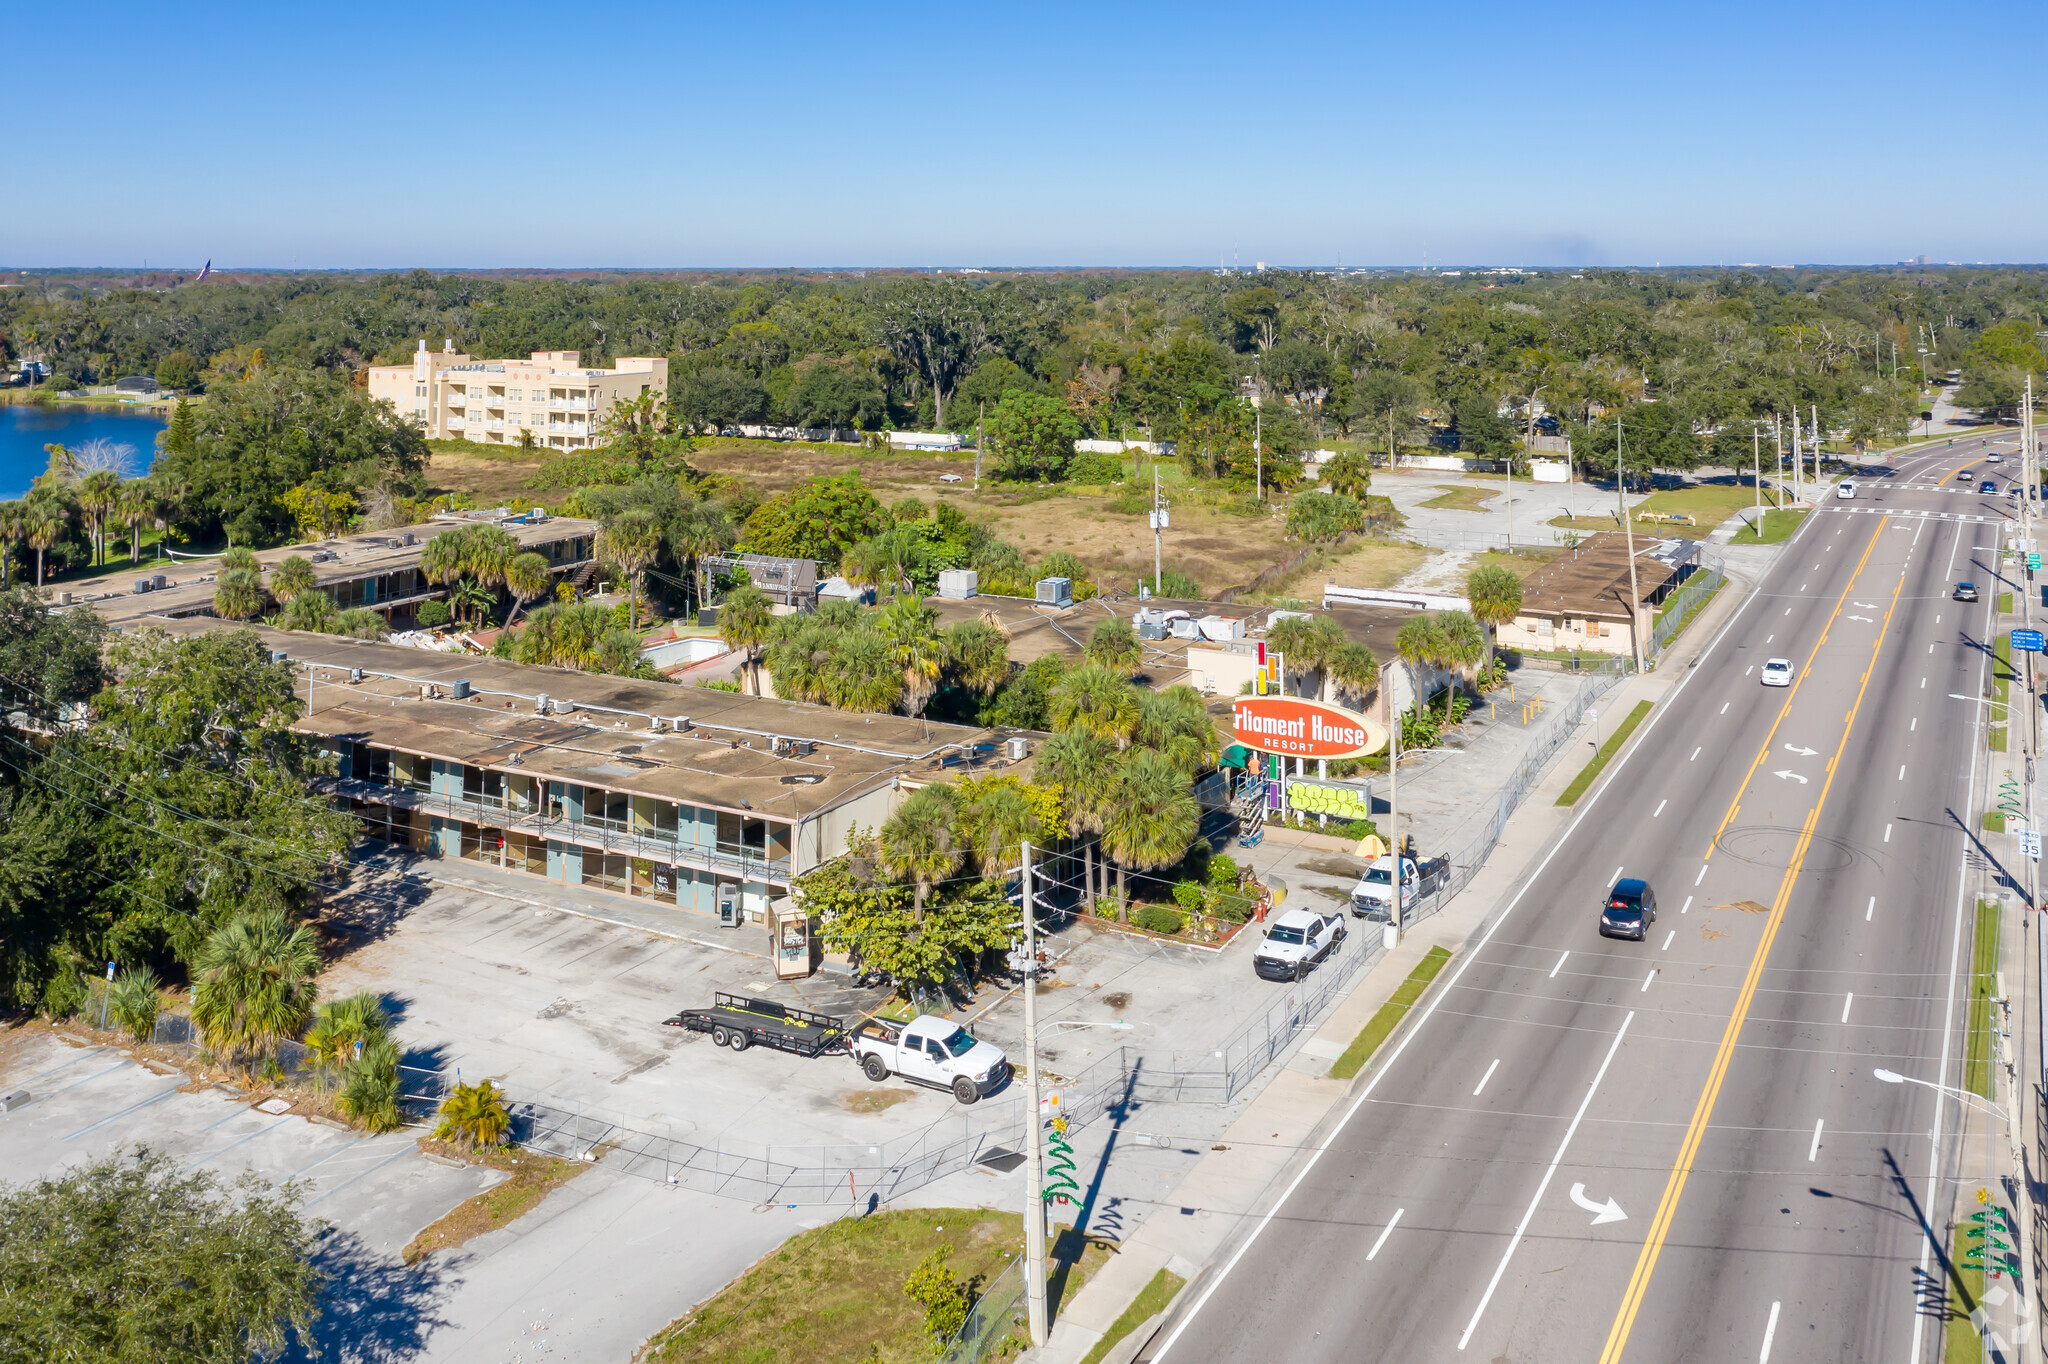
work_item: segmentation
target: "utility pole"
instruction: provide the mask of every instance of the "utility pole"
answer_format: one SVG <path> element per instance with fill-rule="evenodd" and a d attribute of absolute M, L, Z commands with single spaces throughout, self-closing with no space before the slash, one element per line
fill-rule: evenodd
<path fill-rule="evenodd" d="M 1796 406 L 1790 422 L 1792 439 L 1792 454 L 1794 497 L 1795 502 L 1803 500 L 1802 479 L 1803 465 L 1802 437 L 1801 424 L 1797 421 Z"/>
<path fill-rule="evenodd" d="M 974 486 L 978 491 L 984 441 L 985 401 L 979 405 L 977 421 L 976 440 L 975 481 Z"/>
<path fill-rule="evenodd" d="M 1252 398 L 1255 414 L 1255 500 L 1263 502 L 1262 455 L 1262 423 L 1261 396 L 1255 370 L 1254 389 Z"/>
<path fill-rule="evenodd" d="M 1023 1212 L 1025 1235 L 1025 1282 L 1029 1333 L 1034 1347 L 1044 1346 L 1048 1336 L 1046 1289 L 1046 1218 L 1042 1145 L 1041 1088 L 1037 1057 L 1035 900 L 1032 885 L 1031 848 L 1026 841 L 1021 844 L 1021 872 L 1024 960 L 1024 1013 L 1026 1076 L 1026 1207 Z"/>
<path fill-rule="evenodd" d="M 1629 609 L 1631 618 L 1629 627 L 1635 666 L 1637 673 L 1643 672 L 1644 660 L 1639 626 L 1640 612 L 1640 601 L 1636 566 L 1634 558 L 1632 528 L 1626 505 L 1621 477 L 1622 465 L 1622 421 L 1617 415 L 1617 494 L 1624 529 L 1629 571 L 1630 591 Z"/>
<path fill-rule="evenodd" d="M 1153 464 L 1154 486 L 1154 502 L 1150 520 L 1155 534 L 1155 580 L 1152 592 L 1156 596 L 1161 593 L 1163 581 L 1163 566 L 1162 533 L 1167 524 L 1167 514 L 1161 502 L 1158 465 L 1156 459 Z"/>
<path fill-rule="evenodd" d="M 1398 768 L 1402 722 L 1402 716 L 1397 711 L 1391 717 L 1389 728 L 1389 834 L 1393 891 L 1391 917 L 1386 936 L 1386 949 L 1391 950 L 1399 945 L 1403 924 L 1402 851 L 1398 822 Z M 1423 702 L 1419 689 L 1418 665 L 1411 665 L 1410 677 L 1417 695 L 1416 703 L 1418 712 Z M 1391 710 L 1396 706 L 1390 686 L 1387 690 Z"/>
<path fill-rule="evenodd" d="M 1757 534 L 1761 543 L 1763 533 L 1761 494 L 1760 451 L 1760 430 L 1753 422 L 1753 453 L 1755 496 L 1757 523 Z"/>
<path fill-rule="evenodd" d="M 1821 466 L 1821 435 L 1818 423 L 1817 405 L 1810 405 L 1811 423 L 1811 438 L 1810 443 L 1814 464 L 1814 484 L 1817 497 L 1821 482 L 1822 473 Z"/>
<path fill-rule="evenodd" d="M 1774 438 L 1774 475 L 1779 481 L 1779 487 L 1775 494 L 1777 504 L 1783 507 L 1782 488 L 1784 477 L 1784 452 L 1778 414 L 1774 412 L 1772 418 Z"/>

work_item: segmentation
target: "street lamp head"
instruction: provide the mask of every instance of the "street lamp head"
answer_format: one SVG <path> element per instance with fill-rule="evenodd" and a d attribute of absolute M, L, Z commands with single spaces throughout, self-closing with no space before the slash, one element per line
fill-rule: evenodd
<path fill-rule="evenodd" d="M 1877 1080 L 1890 1084 L 1898 1084 L 1903 1082 L 1904 1077 L 1898 1073 L 1887 1069 L 1878 1068 L 1872 1072 Z"/>

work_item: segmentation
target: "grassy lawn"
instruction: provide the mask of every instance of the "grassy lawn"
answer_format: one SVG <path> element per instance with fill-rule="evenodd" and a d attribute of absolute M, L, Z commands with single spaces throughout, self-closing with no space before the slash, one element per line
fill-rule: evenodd
<path fill-rule="evenodd" d="M 2000 917 L 1998 903 L 1992 900 L 1978 900 L 1973 939 L 1973 960 L 1967 1021 L 1964 1087 L 1987 1099 L 1993 1099 L 1992 1034 L 1998 960 Z"/>
<path fill-rule="evenodd" d="M 948 1264 L 973 1293 L 994 1280 L 1023 1249 L 1022 1221 L 1018 1213 L 962 1209 L 919 1209 L 840 1219 L 791 1238 L 708 1301 L 656 1334 L 635 1358 L 641 1363 L 770 1364 L 801 1358 L 807 1364 L 906 1364 L 933 1359 L 933 1344 L 922 1323 L 922 1309 L 903 1293 L 904 1282 L 926 1255 L 944 1243 L 954 1247 Z M 1108 1258 L 1110 1251 L 1066 1232 L 1053 1245 L 1049 1306 L 1070 1295 Z"/>
<path fill-rule="evenodd" d="M 1333 1078 L 1348 1079 L 1359 1073 L 1441 971 L 1452 955 L 1445 947 L 1436 946 L 1431 948 L 1402 984 L 1378 1011 L 1334 1064 L 1330 1073 Z"/>
<path fill-rule="evenodd" d="M 1639 533 L 1706 532 L 1737 513 L 1755 507 L 1755 491 L 1751 486 L 1724 479 L 1673 490 L 1657 491 L 1629 510 Z M 1617 515 L 1610 513 L 1593 516 L 1552 518 L 1550 525 L 1586 532 L 1621 529 Z M 1647 519 L 1664 516 L 1690 517 L 1692 524 Z"/>
<path fill-rule="evenodd" d="M 1445 489 L 1437 496 L 1420 503 L 1421 507 L 1475 511 L 1486 511 L 1486 504 L 1496 495 L 1494 490 L 1459 486 Z"/>
<path fill-rule="evenodd" d="M 1998 613 L 2008 615 L 2013 612 L 2013 594 L 2008 591 L 2001 591 L 1998 596 L 1997 609 Z"/>
<path fill-rule="evenodd" d="M 1706 608 L 1726 584 L 1725 578 L 1722 583 L 1718 584 L 1704 595 L 1695 599 L 1692 605 L 1683 618 L 1674 628 L 1676 632 L 1672 637 L 1674 642 Z M 1678 595 L 1674 593 L 1672 598 L 1668 598 L 1665 604 L 1658 607 L 1656 614 L 1656 624 L 1661 625 L 1668 609 Z"/>
<path fill-rule="evenodd" d="M 1167 1308 L 1186 1281 L 1162 1268 L 1084 1358 L 1083 1364 L 1097 1364 L 1116 1345 L 1141 1325 Z"/>
<path fill-rule="evenodd" d="M 1293 588 L 1297 595 L 1311 595 L 1300 589 L 1309 588 L 1319 600 L 1322 583 L 1337 583 L 1347 587 L 1370 588 L 1389 588 L 1428 559 L 1431 551 L 1415 545 L 1386 541 L 1361 541 L 1355 540 L 1333 551 L 1320 570 L 1322 576 L 1310 582 L 1306 570 L 1291 583 L 1275 584 L 1275 590 Z M 1314 568 L 1316 560 L 1312 558 L 1308 568 Z"/>
<path fill-rule="evenodd" d="M 1653 703 L 1646 700 L 1638 703 L 1623 720 L 1557 800 L 1556 805 L 1571 806 L 1584 793 L 1650 710 Z"/>
<path fill-rule="evenodd" d="M 1983 1339 L 1969 1315 L 1976 1309 L 1984 1291 L 1984 1270 L 1978 1265 L 1966 1263 L 1962 1257 L 1973 1240 L 1967 1236 L 1968 1222 L 1959 1222 L 1955 1229 L 1951 1252 L 1950 1292 L 1943 1341 L 1943 1364 L 1981 1364 L 1985 1356 Z"/>
<path fill-rule="evenodd" d="M 514 1148 L 494 1151 L 462 1152 L 427 1139 L 421 1147 L 508 1172 L 510 1178 L 462 1203 L 417 1234 L 402 1250 L 403 1261 L 408 1267 L 436 1251 L 453 1250 L 475 1237 L 505 1226 L 537 1206 L 553 1190 L 590 1167 L 584 1163 L 534 1154 Z"/>
<path fill-rule="evenodd" d="M 1736 532 L 1729 543 L 1740 545 L 1750 545 L 1779 543 L 1789 538 L 1809 512 L 1802 510 L 1767 510 L 1764 517 L 1762 534 L 1758 535 L 1753 528 L 1747 527 Z"/>

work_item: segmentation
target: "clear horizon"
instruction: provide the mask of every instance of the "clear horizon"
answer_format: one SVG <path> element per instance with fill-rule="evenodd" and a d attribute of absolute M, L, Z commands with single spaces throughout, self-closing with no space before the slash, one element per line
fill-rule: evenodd
<path fill-rule="evenodd" d="M 82 100 L 73 62 L 17 62 L 16 107 L 49 110 L 8 147 L 11 193 L 0 207 L 0 253 L 14 269 L 327 270 L 1211 269 L 1226 263 L 1389 269 L 1893 265 L 1918 256 L 1967 266 L 2048 261 L 2025 68 L 1982 76 L 1957 100 L 1923 58 L 1938 29 L 1906 4 L 1724 7 L 1712 19 L 1608 4 L 1464 7 L 1454 25 L 1414 9 L 1298 4 L 1284 13 L 1142 5 L 980 10 L 903 3 L 863 14 L 798 3 L 766 16 L 705 7 L 628 7 L 595 24 L 527 4 L 471 15 L 384 7 L 341 15 L 228 4 L 190 10 L 117 3 L 94 18 L 123 40 L 93 51 L 93 96 Z M 2041 8 L 1988 2 L 1968 11 L 1968 34 L 1998 33 L 1999 51 L 2028 52 L 2048 37 Z M 47 7 L 15 21 L 22 55 L 66 51 L 76 26 Z"/>

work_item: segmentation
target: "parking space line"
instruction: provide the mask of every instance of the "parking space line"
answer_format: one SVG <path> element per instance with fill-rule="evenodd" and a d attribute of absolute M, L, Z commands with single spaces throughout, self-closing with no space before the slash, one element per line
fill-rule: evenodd
<path fill-rule="evenodd" d="M 393 1155 L 336 1186 L 305 1205 L 309 1208 L 316 1205 L 372 1173 L 410 1154 L 416 1154 L 416 1146 L 407 1141 Z"/>
<path fill-rule="evenodd" d="M 275 1130 L 288 1119 L 280 1118 L 214 1152 L 187 1165 L 182 1172 L 189 1172 L 220 1157 L 246 1143 Z"/>
<path fill-rule="evenodd" d="M 105 1046 L 95 1046 L 74 1057 L 63 1064 L 53 1067 L 29 1077 L 21 1083 L 24 1087 L 33 1085 L 46 1077 L 57 1074 L 107 1051 Z"/>
<path fill-rule="evenodd" d="M 125 1058 L 117 1064 L 107 1069 L 71 1082 L 50 1093 L 45 1099 L 52 1098 L 69 1090 L 115 1072 L 133 1064 Z"/>
<path fill-rule="evenodd" d="M 128 1106 L 61 1138 L 65 1142 L 72 1141 L 144 1108 L 151 1106 L 164 1100 L 179 1092 L 182 1084 L 174 1084 L 158 1093 Z"/>

